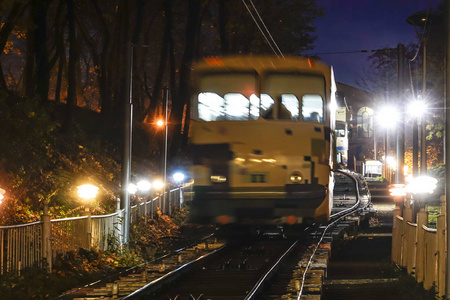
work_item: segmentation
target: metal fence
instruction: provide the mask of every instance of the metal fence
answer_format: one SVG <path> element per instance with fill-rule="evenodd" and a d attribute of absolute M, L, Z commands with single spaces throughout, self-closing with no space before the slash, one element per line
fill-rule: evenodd
<path fill-rule="evenodd" d="M 115 213 L 104 215 L 96 215 L 92 216 L 88 212 L 86 216 L 79 217 L 50 220 L 48 216 L 41 221 L 27 224 L 8 226 L 0 226 L 0 274 L 11 273 L 18 273 L 25 268 L 34 266 L 51 268 L 52 262 L 57 256 L 63 256 L 72 251 L 77 251 L 81 248 L 88 249 L 92 247 L 104 251 L 114 246 L 122 246 L 123 224 L 124 210 L 118 209 Z M 140 217 L 153 218 L 154 213 L 158 210 L 169 215 L 174 207 L 179 208 L 183 205 L 183 192 L 191 188 L 187 186 L 174 189 L 167 191 L 165 195 L 160 195 L 152 199 L 148 199 L 131 207 L 131 218 L 130 223 L 135 223 Z M 43 265 L 45 259 L 47 264 Z"/>

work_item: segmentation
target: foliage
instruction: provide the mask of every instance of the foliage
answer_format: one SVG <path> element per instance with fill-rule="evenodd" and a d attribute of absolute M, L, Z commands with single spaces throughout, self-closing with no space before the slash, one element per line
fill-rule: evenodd
<path fill-rule="evenodd" d="M 149 218 L 146 223 L 144 218 L 141 218 L 137 223 L 133 224 L 130 234 L 130 246 L 140 252 L 143 257 L 147 260 L 152 259 L 156 253 L 163 252 L 170 248 L 172 241 L 179 233 L 179 225 L 175 224 L 171 218 L 166 215 L 162 215 L 158 208 L 153 219 Z"/>
<path fill-rule="evenodd" d="M 27 99 L 17 99 L 9 97 L 0 97 L 0 112 L 1 140 L 6 142 L 0 144 L 0 186 L 6 190 L 6 195 L 0 215 L 0 224 L 16 224 L 36 220 L 45 201 L 53 208 L 49 211 L 57 217 L 64 217 L 72 209 L 86 204 L 80 202 L 76 192 L 76 186 L 87 182 L 100 186 L 100 193 L 94 206 L 94 211 L 101 213 L 109 212 L 115 204 L 114 199 L 119 190 L 119 180 L 120 168 L 114 159 L 114 154 L 108 153 L 108 147 L 101 148 L 97 140 L 89 140 L 80 127 L 71 139 L 60 133 L 59 128 L 57 107 L 39 105 L 36 101 Z M 23 212 L 24 216 L 17 216 Z"/>

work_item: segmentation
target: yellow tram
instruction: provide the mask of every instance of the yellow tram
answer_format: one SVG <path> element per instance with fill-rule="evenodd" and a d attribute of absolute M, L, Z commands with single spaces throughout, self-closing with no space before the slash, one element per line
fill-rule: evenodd
<path fill-rule="evenodd" d="M 314 221 L 323 221 L 329 218 L 332 205 L 333 173 L 336 164 L 335 145 L 335 83 L 332 69 L 321 62 L 301 57 L 245 56 L 235 56 L 208 58 L 193 64 L 192 71 L 191 119 L 189 137 L 192 160 L 191 175 L 193 179 L 192 218 L 195 222 L 213 222 L 221 224 L 243 224 L 254 225 L 277 224 L 296 224 Z"/>

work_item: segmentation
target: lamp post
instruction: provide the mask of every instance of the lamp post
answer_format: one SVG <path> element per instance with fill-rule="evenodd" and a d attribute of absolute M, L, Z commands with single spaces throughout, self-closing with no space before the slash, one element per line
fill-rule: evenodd
<path fill-rule="evenodd" d="M 144 218 L 146 223 L 147 223 L 148 217 L 147 201 L 148 193 L 150 190 L 152 186 L 150 182 L 146 180 L 142 180 L 137 183 L 137 189 L 147 197 L 144 197 Z"/>
<path fill-rule="evenodd" d="M 84 213 L 87 217 L 86 231 L 87 241 L 87 246 L 88 250 L 90 250 L 91 242 L 91 216 L 90 205 L 93 198 L 94 200 L 98 192 L 98 187 L 88 184 L 84 184 L 86 185 L 81 185 L 77 187 L 78 191 L 78 195 L 83 201 L 85 205 L 85 209 Z"/>
<path fill-rule="evenodd" d="M 428 29 L 431 23 L 431 20 L 437 15 L 429 11 L 420 11 L 410 16 L 406 20 L 408 24 L 413 25 L 418 38 L 423 46 L 423 54 L 422 95 L 422 99 L 425 99 L 426 95 L 427 85 L 426 81 L 427 65 L 426 63 L 427 59 L 427 41 Z M 421 153 L 420 157 L 421 162 L 420 173 L 422 175 L 426 174 L 427 165 L 426 142 L 426 121 L 423 117 L 420 124 L 421 128 L 420 130 L 421 134 Z M 419 34 L 418 27 L 422 28 L 423 32 Z M 413 140 L 415 135 L 413 134 Z M 418 139 L 418 133 L 417 136 Z M 413 142 L 414 145 L 414 139 Z"/>
<path fill-rule="evenodd" d="M 158 120 L 156 124 L 160 127 L 164 127 L 164 150 L 163 169 L 163 194 L 164 202 L 165 204 L 166 194 L 167 172 L 167 168 L 168 146 L 168 95 L 169 91 L 168 87 L 164 87 L 164 99 L 165 105 L 164 109 L 165 117 L 164 121 L 162 120 Z"/>
<path fill-rule="evenodd" d="M 134 47 L 149 47 L 149 45 L 135 45 L 131 42 L 128 42 L 126 48 L 126 81 L 125 85 L 126 91 L 126 98 L 124 102 L 124 127 L 123 142 L 124 144 L 122 161 L 121 196 L 123 203 L 124 210 L 123 237 L 123 243 L 128 246 L 130 226 L 130 195 L 128 191 L 128 187 L 130 183 L 132 146 L 132 134 L 133 112 L 133 101 L 132 97 L 133 81 L 132 79 L 133 75 L 133 51 Z"/>
<path fill-rule="evenodd" d="M 179 207 L 181 210 L 182 200 L 181 183 L 182 183 L 185 177 L 183 173 L 179 172 L 177 172 L 173 174 L 173 178 L 176 183 L 177 183 L 179 190 Z"/>

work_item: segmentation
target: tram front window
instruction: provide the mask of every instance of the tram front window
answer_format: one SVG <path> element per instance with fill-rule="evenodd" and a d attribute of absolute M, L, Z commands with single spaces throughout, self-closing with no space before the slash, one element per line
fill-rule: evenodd
<path fill-rule="evenodd" d="M 197 109 L 194 113 L 194 118 L 205 121 L 220 121 L 224 120 L 241 121 L 256 120 L 259 116 L 259 99 L 256 95 L 256 86 L 257 78 L 255 73 L 242 73 L 230 75 L 229 73 L 219 73 L 217 74 L 206 74 L 201 77 L 198 88 L 200 92 L 197 96 Z"/>
<path fill-rule="evenodd" d="M 237 120 L 256 120 L 259 116 L 259 99 L 255 94 L 251 95 L 249 99 L 239 93 L 229 93 L 224 95 L 223 97 L 215 93 L 200 93 L 198 96 L 198 113 L 199 119 L 206 121 Z"/>

